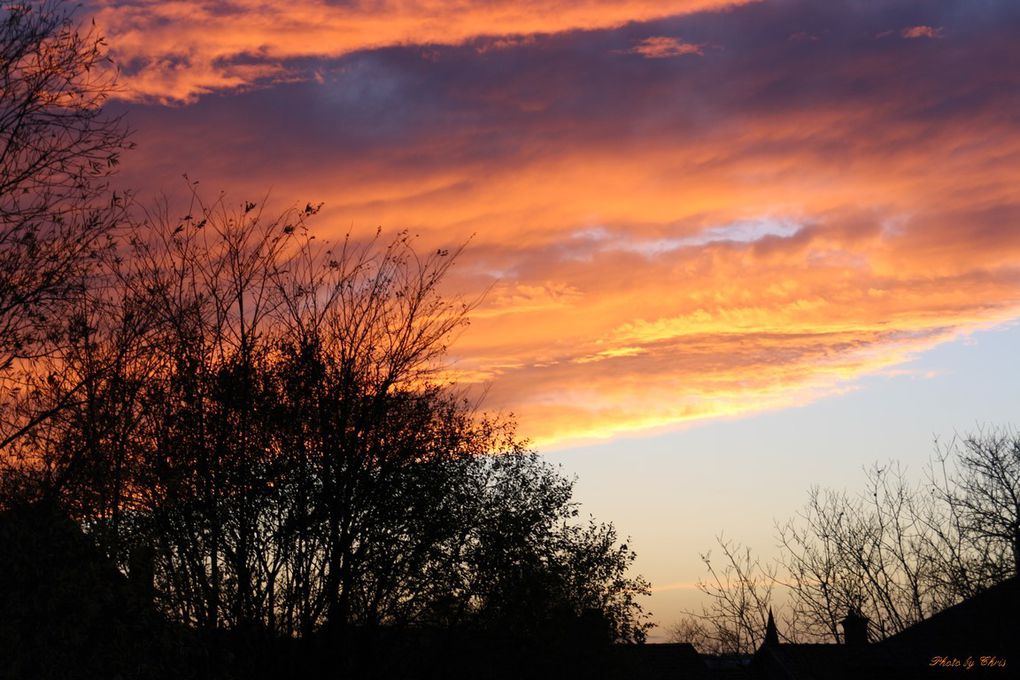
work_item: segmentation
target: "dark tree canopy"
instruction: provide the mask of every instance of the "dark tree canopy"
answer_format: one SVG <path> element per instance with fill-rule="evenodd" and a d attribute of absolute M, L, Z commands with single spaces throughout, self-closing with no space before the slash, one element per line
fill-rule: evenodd
<path fill-rule="evenodd" d="M 22 464 L 7 468 L 7 488 L 33 499 L 47 499 L 69 510 L 125 569 L 145 576 L 159 609 L 198 628 L 262 629 L 290 637 L 366 626 L 435 627 L 494 631 L 534 639 L 566 627 L 605 641 L 641 641 L 648 626 L 638 603 L 648 584 L 627 574 L 635 553 L 618 542 L 613 526 L 578 520 L 571 482 L 527 449 L 509 420 L 484 416 L 442 377 L 442 356 L 472 305 L 440 296 L 439 284 L 458 254 L 442 250 L 420 257 L 405 234 L 391 240 L 318 245 L 305 226 L 316 206 L 269 217 L 253 202 L 231 209 L 222 199 L 205 206 L 196 192 L 188 211 L 173 211 L 165 204 L 150 211 L 108 262 L 106 285 L 81 300 L 78 332 L 62 354 L 62 376 L 39 393 L 39 408 L 65 401 L 65 406 L 19 441 Z M 65 400 L 66 391 L 85 384 L 79 399 Z"/>

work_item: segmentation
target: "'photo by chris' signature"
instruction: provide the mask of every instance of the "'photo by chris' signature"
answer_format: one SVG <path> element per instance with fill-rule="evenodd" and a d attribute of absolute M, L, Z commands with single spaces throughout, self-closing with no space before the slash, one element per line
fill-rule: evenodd
<path fill-rule="evenodd" d="M 984 668 L 996 668 L 1005 669 L 1007 666 L 1007 661 L 1004 657 L 992 656 L 980 656 L 976 657 L 970 656 L 963 658 L 937 655 L 932 657 L 928 667 L 955 668 L 970 670 L 977 667 Z"/>

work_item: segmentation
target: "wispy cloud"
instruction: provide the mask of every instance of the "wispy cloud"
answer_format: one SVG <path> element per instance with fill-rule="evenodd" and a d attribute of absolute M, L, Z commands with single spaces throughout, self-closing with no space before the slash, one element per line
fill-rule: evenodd
<path fill-rule="evenodd" d="M 651 59 L 673 58 L 688 55 L 703 55 L 704 45 L 700 45 L 684 42 L 678 38 L 667 36 L 654 36 L 643 39 L 630 49 L 629 52 Z"/>

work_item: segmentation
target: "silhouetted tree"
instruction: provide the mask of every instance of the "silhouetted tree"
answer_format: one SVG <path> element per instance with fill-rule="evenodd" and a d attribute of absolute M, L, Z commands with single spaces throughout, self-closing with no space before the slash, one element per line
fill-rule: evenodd
<path fill-rule="evenodd" d="M 78 26 L 65 2 L 0 2 L 0 450 L 4 449 L 66 403 L 80 395 L 82 384 L 69 385 L 63 398 L 38 411 L 27 396 L 53 373 L 53 380 L 62 380 L 60 362 L 42 362 L 61 349 L 77 331 L 66 324 L 94 267 L 97 254 L 109 245 L 108 238 L 119 216 L 120 199 L 109 192 L 105 181 L 119 161 L 119 153 L 128 146 L 126 128 L 119 119 L 103 115 L 102 106 L 114 87 L 112 70 L 107 67 L 103 40 L 92 27 Z"/>
<path fill-rule="evenodd" d="M 958 592 L 966 596 L 981 588 L 1020 573 L 1020 433 L 1014 428 L 994 428 L 953 440 L 948 446 L 939 450 L 928 476 L 934 496 L 945 509 L 945 524 L 951 527 L 950 537 L 964 539 L 962 546 L 959 541 L 945 541 L 943 554 L 954 562 L 945 568 L 948 585 Z"/>
<path fill-rule="evenodd" d="M 619 544 L 613 525 L 577 521 L 578 508 L 571 500 L 573 483 L 532 455 L 518 454 L 474 462 L 476 467 L 485 477 L 472 538 L 462 549 L 466 559 L 457 568 L 465 573 L 468 619 L 486 628 L 512 632 L 526 638 L 554 637 L 579 626 L 587 626 L 585 634 L 605 642 L 642 642 L 650 625 L 644 620 L 637 598 L 648 593 L 648 583 L 627 573 L 636 555 L 626 544 Z"/>
<path fill-rule="evenodd" d="M 841 641 L 840 621 L 850 609 L 861 610 L 870 618 L 872 633 L 881 639 L 903 629 L 958 600 L 959 595 L 945 588 L 937 568 L 937 555 L 946 537 L 938 528 L 937 514 L 940 510 L 920 487 L 909 482 L 900 466 L 890 464 L 883 466 L 875 465 L 866 472 L 866 490 L 856 496 L 829 490 L 813 489 L 802 512 L 779 529 L 784 566 L 790 578 L 792 605 L 808 633 Z"/>
<path fill-rule="evenodd" d="M 692 644 L 703 653 L 720 654 L 752 654 L 763 642 L 769 612 L 776 604 L 776 591 L 781 588 L 777 580 L 777 564 L 763 561 L 753 555 L 751 549 L 719 536 L 716 540 L 723 559 L 714 561 L 710 551 L 701 556 L 708 574 L 707 578 L 698 582 L 697 588 L 707 599 L 699 612 L 689 611 L 669 628 L 670 641 Z M 793 621 L 787 621 L 783 627 L 783 637 L 789 641 Z"/>
<path fill-rule="evenodd" d="M 589 639 L 639 641 L 647 628 L 638 601 L 648 584 L 626 574 L 635 556 L 608 525 L 578 522 L 570 482 L 527 450 L 509 421 L 485 417 L 441 378 L 442 356 L 471 305 L 439 296 L 438 286 L 457 254 L 441 250 L 420 258 L 403 233 L 389 243 L 318 245 L 304 227 L 315 206 L 269 218 L 256 203 L 229 209 L 222 199 L 205 206 L 196 192 L 184 218 L 176 219 L 166 202 L 148 212 L 126 242 L 124 252 L 108 259 L 108 296 L 91 295 L 78 341 L 63 356 L 67 378 L 88 385 L 82 396 L 26 437 L 42 465 L 25 465 L 18 479 L 38 496 L 58 500 L 124 568 L 132 568 L 150 582 L 155 603 L 178 620 L 206 629 L 262 630 L 287 636 L 344 635 L 353 628 L 438 626 L 493 631 L 534 640 L 564 625 Z"/>

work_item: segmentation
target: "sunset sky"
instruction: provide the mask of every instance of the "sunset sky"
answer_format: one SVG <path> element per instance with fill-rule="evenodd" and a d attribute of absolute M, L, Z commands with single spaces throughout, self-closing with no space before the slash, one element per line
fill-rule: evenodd
<path fill-rule="evenodd" d="M 932 451 L 932 438 L 1020 418 L 1020 166 L 1020 4 L 1005 0 L 766 0 L 751 3 L 710 0 L 170 0 L 86 0 L 121 72 L 118 111 L 126 111 L 138 148 L 126 157 L 119 181 L 145 195 L 183 193 L 182 173 L 238 201 L 266 196 L 277 208 L 324 202 L 313 226 L 322 239 L 410 230 L 424 250 L 470 243 L 446 284 L 449 294 L 483 299 L 451 351 L 451 374 L 461 385 L 486 393 L 485 408 L 516 414 L 521 433 L 578 480 L 583 508 L 633 536 L 639 568 L 657 589 L 648 608 L 666 625 L 696 599 L 690 586 L 703 573 L 698 559 L 720 531 L 769 552 L 772 521 L 794 513 L 811 484 L 856 488 L 862 464 L 896 456 L 918 470 Z"/>

